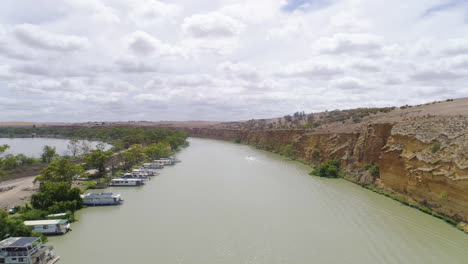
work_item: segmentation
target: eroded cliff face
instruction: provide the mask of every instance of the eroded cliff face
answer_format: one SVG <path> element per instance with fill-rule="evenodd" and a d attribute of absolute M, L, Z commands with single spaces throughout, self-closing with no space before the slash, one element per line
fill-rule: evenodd
<path fill-rule="evenodd" d="M 197 128 L 187 129 L 191 136 L 238 141 L 264 149 L 289 155 L 308 163 L 318 163 L 331 159 L 340 159 L 344 170 L 345 177 L 350 180 L 362 185 L 372 185 L 399 193 L 438 212 L 463 222 L 468 222 L 468 122 L 467 117 L 433 117 L 421 118 L 393 123 L 370 123 L 364 124 L 357 130 L 348 133 L 314 132 L 307 130 L 248 130 L 213 128 Z M 380 176 L 372 176 L 363 166 L 367 164 L 378 164 L 380 168 Z"/>
<path fill-rule="evenodd" d="M 436 211 L 447 215 L 459 221 L 468 222 L 468 117 L 454 117 L 444 118 L 434 117 L 423 119 L 403 121 L 395 125 L 391 131 L 391 135 L 386 145 L 383 149 L 380 163 L 382 184 L 387 188 L 406 195 L 418 202 Z"/>

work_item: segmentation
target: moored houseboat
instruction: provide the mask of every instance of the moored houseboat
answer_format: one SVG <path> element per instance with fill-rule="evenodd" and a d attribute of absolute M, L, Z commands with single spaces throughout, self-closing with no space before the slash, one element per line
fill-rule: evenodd
<path fill-rule="evenodd" d="M 115 178 L 117 179 L 113 179 L 109 182 L 109 186 L 140 186 L 144 185 L 144 181 L 142 179 L 138 179 L 128 178 L 129 179 L 123 178 Z"/>
<path fill-rule="evenodd" d="M 90 206 L 111 205 L 120 205 L 123 201 L 120 194 L 115 194 L 111 192 L 107 192 L 109 193 L 89 193 L 82 195 L 83 203 L 85 205 Z"/>
<path fill-rule="evenodd" d="M 43 235 L 62 235 L 66 233 L 71 230 L 71 226 L 67 219 L 50 219 L 48 220 L 40 220 L 26 221 L 23 223 L 27 226 L 31 227 L 33 232 L 45 234 Z"/>
<path fill-rule="evenodd" d="M 52 246 L 45 245 L 39 237 L 10 237 L 0 242 L 0 263 L 11 264 L 52 264 L 58 261 L 60 257 L 56 255 L 54 250 Z"/>
<path fill-rule="evenodd" d="M 163 165 L 155 163 L 144 163 L 142 166 L 142 168 L 147 169 L 159 169 L 163 168 Z"/>

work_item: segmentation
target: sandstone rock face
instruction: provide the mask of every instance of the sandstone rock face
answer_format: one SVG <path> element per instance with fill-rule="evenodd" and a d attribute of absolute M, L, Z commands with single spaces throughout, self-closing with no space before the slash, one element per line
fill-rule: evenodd
<path fill-rule="evenodd" d="M 295 158 L 310 163 L 318 163 L 331 159 L 340 159 L 346 178 L 362 185 L 373 185 L 399 193 L 436 211 L 442 213 L 460 221 L 468 222 L 468 117 L 458 116 L 450 117 L 433 117 L 415 118 L 392 123 L 366 123 L 361 125 L 359 129 L 348 133 L 318 132 L 296 129 L 272 130 L 209 128 L 186 128 L 191 136 L 228 140 L 232 141 L 236 140 L 264 149 L 281 153 L 285 145 L 294 150 Z M 380 176 L 374 177 L 366 170 L 361 167 L 366 164 L 378 164 L 380 168 Z"/>
<path fill-rule="evenodd" d="M 395 125 L 391 132 L 391 136 L 382 152 L 381 165 L 381 180 L 385 187 L 406 195 L 438 212 L 442 213 L 464 222 L 468 222 L 468 117 L 460 117 L 438 118 L 434 117 L 424 119 L 403 121 Z"/>

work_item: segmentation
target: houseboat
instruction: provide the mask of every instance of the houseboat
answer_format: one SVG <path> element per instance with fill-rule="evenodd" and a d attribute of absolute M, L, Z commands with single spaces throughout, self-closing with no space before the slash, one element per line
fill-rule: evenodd
<path fill-rule="evenodd" d="M 142 179 L 131 179 L 119 178 L 115 178 L 117 179 L 113 179 L 109 182 L 109 186 L 140 186 L 144 185 L 144 183 Z"/>
<path fill-rule="evenodd" d="M 26 221 L 23 223 L 27 226 L 31 227 L 33 232 L 41 233 L 45 235 L 62 235 L 66 233 L 71 230 L 71 226 L 67 219 L 52 219 L 48 220 L 42 220 Z"/>
<path fill-rule="evenodd" d="M 169 159 L 174 163 L 180 163 L 181 161 L 175 157 L 173 156 L 169 157 Z"/>
<path fill-rule="evenodd" d="M 154 160 L 153 163 L 158 164 L 164 166 L 170 165 L 174 165 L 173 161 L 169 160 L 171 159 L 166 159 L 160 158 L 162 159 Z"/>
<path fill-rule="evenodd" d="M 139 174 L 130 173 L 126 173 L 124 174 L 123 174 L 121 178 L 126 179 L 140 179 L 144 181 L 148 180 L 148 176 L 143 175 Z"/>
<path fill-rule="evenodd" d="M 60 257 L 55 255 L 55 252 L 52 246 L 48 246 L 42 243 L 41 239 L 38 237 L 10 237 L 0 242 L 0 263 L 11 264 L 52 264 L 57 262 Z"/>
<path fill-rule="evenodd" d="M 111 205 L 120 205 L 123 201 L 120 194 L 115 194 L 111 192 L 107 192 L 109 193 L 88 193 L 81 196 L 83 200 L 83 204 L 89 206 Z"/>
<path fill-rule="evenodd" d="M 155 163 L 144 163 L 142 166 L 142 168 L 147 169 L 159 169 L 163 168 L 163 165 Z"/>

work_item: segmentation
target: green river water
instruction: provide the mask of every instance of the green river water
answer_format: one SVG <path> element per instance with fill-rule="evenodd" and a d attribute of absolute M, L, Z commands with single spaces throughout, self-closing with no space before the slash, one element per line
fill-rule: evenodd
<path fill-rule="evenodd" d="M 307 175 L 311 168 L 295 162 L 285 160 L 281 157 L 246 146 L 221 141 L 190 138 L 190 147 L 183 149 L 177 156 L 182 162 L 174 166 L 162 169 L 160 176 L 154 177 L 145 186 L 138 188 L 127 187 L 111 188 L 105 191 L 121 193 L 126 203 L 117 207 L 96 207 L 83 209 L 77 214 L 79 221 L 72 224 L 73 231 L 63 236 L 51 237 L 49 241 L 61 257 L 60 263 L 71 264 L 201 263 L 231 263 L 236 264 L 273 263 L 425 263 L 468 263 L 468 235 L 437 219 L 343 180 L 326 179 Z"/>

